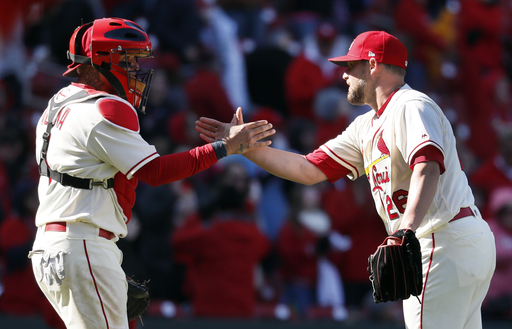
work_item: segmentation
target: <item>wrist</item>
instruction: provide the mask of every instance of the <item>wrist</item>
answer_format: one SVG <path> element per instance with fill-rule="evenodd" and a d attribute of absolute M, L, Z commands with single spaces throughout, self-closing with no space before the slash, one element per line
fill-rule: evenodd
<path fill-rule="evenodd" d="M 419 226 L 416 222 L 413 217 L 406 213 L 402 219 L 400 225 L 398 229 L 409 229 L 415 232 L 418 226 Z"/>
<path fill-rule="evenodd" d="M 219 160 L 227 156 L 228 154 L 228 152 L 225 143 L 222 141 L 217 141 L 212 143 L 211 144 L 214 150 L 214 151 L 218 161 Z"/>

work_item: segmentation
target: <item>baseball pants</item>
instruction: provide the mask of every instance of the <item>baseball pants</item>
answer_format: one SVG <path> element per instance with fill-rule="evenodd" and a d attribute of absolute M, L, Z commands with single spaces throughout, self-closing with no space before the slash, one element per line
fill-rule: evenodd
<path fill-rule="evenodd" d="M 489 287 L 496 263 L 496 253 L 494 237 L 487 223 L 482 219 L 477 210 L 473 209 L 477 216 L 465 217 L 449 223 L 439 230 L 419 239 L 421 244 L 423 264 L 423 291 L 420 304 L 416 298 L 411 297 L 403 302 L 403 309 L 406 328 L 411 329 L 482 329 L 481 312 L 481 306 Z"/>
<path fill-rule="evenodd" d="M 122 253 L 114 241 L 98 236 L 98 227 L 85 223 L 68 223 L 66 232 L 45 231 L 44 226 L 38 229 L 32 252 L 28 255 L 32 261 L 34 274 L 40 288 L 65 323 L 67 328 L 79 329 L 98 329 L 102 328 L 117 329 L 128 329 L 128 323 L 126 307 L 127 297 L 127 284 L 125 274 L 121 267 Z"/>

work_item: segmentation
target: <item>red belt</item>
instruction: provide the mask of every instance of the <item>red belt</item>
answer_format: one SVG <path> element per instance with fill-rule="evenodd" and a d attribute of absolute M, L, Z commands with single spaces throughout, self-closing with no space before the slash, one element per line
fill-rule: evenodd
<path fill-rule="evenodd" d="M 452 222 L 461 218 L 462 218 L 470 216 L 475 216 L 473 212 L 470 207 L 464 207 L 466 208 L 461 208 L 459 213 L 451 220 L 448 222 Z"/>
<path fill-rule="evenodd" d="M 45 231 L 54 231 L 65 232 L 66 230 L 66 222 L 55 222 L 51 223 L 47 223 L 45 229 Z M 116 237 L 115 236 L 112 232 L 100 228 L 99 231 L 99 236 L 110 240 Z"/>

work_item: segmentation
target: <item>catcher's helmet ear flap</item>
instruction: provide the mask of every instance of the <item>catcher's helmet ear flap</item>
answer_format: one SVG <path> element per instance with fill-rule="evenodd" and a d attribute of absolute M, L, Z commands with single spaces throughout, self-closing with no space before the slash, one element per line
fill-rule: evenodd
<path fill-rule="evenodd" d="M 63 73 L 63 76 L 70 77 L 78 77 L 77 68 L 82 64 L 87 64 L 91 65 L 91 52 L 90 48 L 91 44 L 91 31 L 90 29 L 94 23 L 90 23 L 84 24 L 76 28 L 70 39 L 69 45 L 69 49 L 67 55 L 68 59 L 72 60 L 74 62 L 67 66 L 68 70 Z"/>

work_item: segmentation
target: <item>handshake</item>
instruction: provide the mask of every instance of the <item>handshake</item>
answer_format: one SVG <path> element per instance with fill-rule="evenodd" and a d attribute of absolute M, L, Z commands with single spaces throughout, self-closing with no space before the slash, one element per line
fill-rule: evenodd
<path fill-rule="evenodd" d="M 222 141 L 227 151 L 226 155 L 237 154 L 242 154 L 259 147 L 269 146 L 272 142 L 269 140 L 261 140 L 276 133 L 272 125 L 265 120 L 261 120 L 244 124 L 242 112 L 241 108 L 238 108 L 230 123 L 223 123 L 214 119 L 206 118 L 202 117 L 196 121 L 196 130 L 200 132 L 200 137 L 207 142 L 212 143 L 218 141 Z"/>

